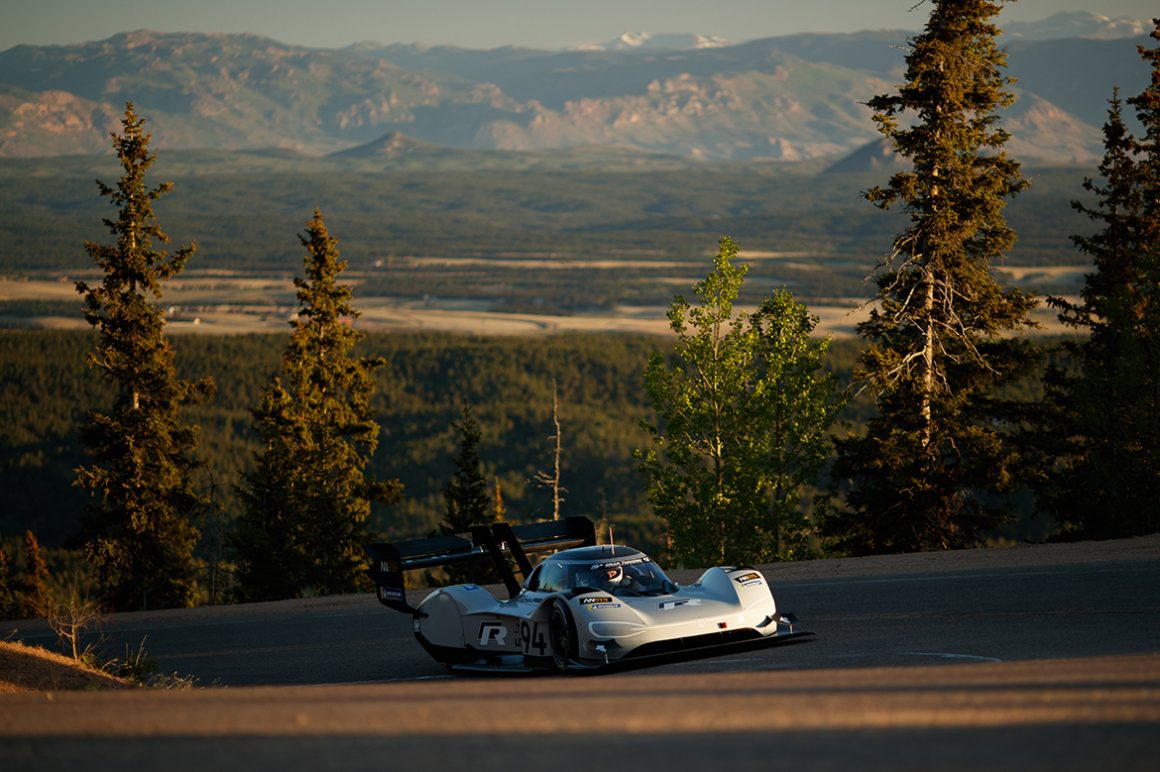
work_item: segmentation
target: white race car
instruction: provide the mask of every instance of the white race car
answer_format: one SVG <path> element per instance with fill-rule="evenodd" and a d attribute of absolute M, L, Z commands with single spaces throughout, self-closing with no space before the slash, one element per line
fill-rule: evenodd
<path fill-rule="evenodd" d="M 712 567 L 690 586 L 676 585 L 642 551 L 619 545 L 596 545 L 592 523 L 585 518 L 565 518 L 559 521 L 512 527 L 505 523 L 473 528 L 470 538 L 456 535 L 396 543 L 376 543 L 367 547 L 381 603 L 412 614 L 415 637 L 434 658 L 454 670 L 516 670 L 553 669 L 564 671 L 603 668 L 646 658 L 712 651 L 735 646 L 785 642 L 811 634 L 794 629 L 795 617 L 778 612 L 770 587 L 761 572 L 749 567 Z M 408 605 L 402 577 L 406 570 L 490 557 L 511 597 L 500 600 L 480 584 L 462 584 L 434 589 L 416 608 Z M 532 569 L 527 553 L 559 549 Z M 521 583 L 514 574 L 517 569 L 525 577 Z"/>

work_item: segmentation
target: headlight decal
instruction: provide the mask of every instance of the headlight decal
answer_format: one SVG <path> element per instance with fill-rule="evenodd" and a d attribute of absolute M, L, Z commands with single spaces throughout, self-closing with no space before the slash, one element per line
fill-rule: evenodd
<path fill-rule="evenodd" d="M 589 629 L 593 637 L 602 638 L 625 638 L 645 632 L 647 628 L 643 625 L 629 622 L 590 622 Z"/>

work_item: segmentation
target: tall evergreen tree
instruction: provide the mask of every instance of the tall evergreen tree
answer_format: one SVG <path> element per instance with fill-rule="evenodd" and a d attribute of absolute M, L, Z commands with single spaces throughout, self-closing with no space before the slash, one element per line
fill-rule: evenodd
<path fill-rule="evenodd" d="M 445 516 L 438 528 L 442 534 L 460 534 L 469 532 L 473 525 L 489 524 L 497 520 L 494 503 L 488 494 L 488 486 L 478 451 L 483 433 L 469 406 L 465 401 L 461 409 L 462 421 L 453 425 L 460 435 L 459 448 L 454 459 L 455 472 L 444 490 Z M 480 560 L 446 567 L 443 571 L 443 577 L 427 574 L 428 581 L 433 584 L 489 583 L 498 580 L 488 560 Z"/>
<path fill-rule="evenodd" d="M 478 447 L 482 439 L 482 432 L 468 404 L 464 403 L 461 408 L 462 421 L 453 425 L 460 435 L 460 445 L 454 460 L 455 470 L 452 478 L 444 490 L 446 509 L 444 521 L 440 525 L 440 530 L 446 534 L 464 533 L 469 531 L 472 525 L 492 523 L 495 519 L 495 509 L 488 495 L 487 482 L 478 453 Z"/>
<path fill-rule="evenodd" d="M 1093 204 L 1073 201 L 1073 206 L 1101 227 L 1091 236 L 1072 236 L 1078 248 L 1093 258 L 1094 271 L 1088 275 L 1078 303 L 1052 297 L 1050 301 L 1064 323 L 1088 334 L 1082 341 L 1067 345 L 1075 370 L 1049 369 L 1045 419 L 1037 430 L 1050 440 L 1055 460 L 1041 487 L 1041 502 L 1067 530 L 1084 537 L 1103 538 L 1150 533 L 1160 528 L 1160 48 L 1139 48 L 1142 57 L 1152 68 L 1150 86 L 1130 101 L 1145 133 L 1135 138 L 1124 123 L 1118 90 L 1114 89 L 1104 130 L 1104 156 L 1098 171 L 1103 182 L 1085 179 L 1083 186 L 1095 199 Z M 1152 37 L 1160 42 L 1160 20 L 1156 20 Z"/>
<path fill-rule="evenodd" d="M 300 239 L 305 253 L 305 278 L 294 279 L 300 305 L 279 375 L 274 375 L 253 415 L 262 446 L 239 491 L 243 506 L 233 539 L 238 558 L 240 595 L 251 600 L 293 597 L 310 592 L 328 594 L 354 591 L 362 585 L 371 501 L 393 502 L 401 495 L 400 483 L 375 481 L 364 472 L 377 446 L 379 431 L 370 402 L 375 389 L 375 370 L 386 363 L 382 358 L 355 357 L 352 350 L 363 336 L 350 323 L 360 315 L 351 304 L 351 288 L 337 280 L 346 266 L 317 209 Z"/>
<path fill-rule="evenodd" d="M 688 565 L 755 562 L 804 554 L 811 532 L 798 504 L 801 487 L 815 482 L 829 453 L 828 430 L 840 405 L 831 376 L 817 372 L 829 342 L 809 340 L 817 321 L 785 291 L 773 293 L 753 314 L 733 314 L 747 267 L 734 265 L 738 247 L 728 238 L 722 238 L 712 272 L 693 288 L 702 305 L 694 306 L 678 295 L 668 311 L 671 327 L 678 337 L 673 362 L 658 354 L 651 357 L 645 373 L 645 387 L 662 423 L 644 426 L 652 436 L 653 447 L 637 453 L 655 512 L 666 520 L 673 557 Z"/>
<path fill-rule="evenodd" d="M 195 522 L 205 507 L 205 497 L 197 492 L 193 479 L 198 430 L 180 419 L 180 409 L 207 401 L 213 393 L 213 381 L 189 382 L 177 378 L 173 350 L 164 332 L 164 311 L 158 306 L 164 282 L 181 272 L 196 247 L 192 244 L 171 255 L 157 246 L 170 241 L 156 222 L 152 203 L 172 188 L 168 182 L 149 189 L 144 179 L 155 158 L 148 148 L 151 136 L 129 102 L 122 120 L 123 135 L 113 134 L 113 145 L 125 173 L 114 188 L 97 181 L 101 195 L 119 208 L 117 220 L 103 220 L 114 240 L 111 244 L 86 243 L 84 248 L 105 273 L 100 286 L 78 281 L 76 288 L 85 297 L 85 319 L 100 333 L 96 349 L 87 356 L 87 363 L 117 388 L 112 413 L 93 412 L 81 434 L 93 463 L 76 470 L 76 483 L 96 497 L 84 527 L 87 553 L 99 571 L 108 602 L 117 609 L 192 605 L 197 595 L 198 562 L 193 554 L 199 537 Z"/>
<path fill-rule="evenodd" d="M 983 0 L 935 0 L 925 31 L 911 41 L 905 81 L 896 93 L 879 96 L 870 101 L 879 130 L 911 166 L 895 174 L 886 186 L 866 191 L 867 199 L 884 209 L 900 205 L 909 216 L 909 225 L 895 238 L 891 254 L 876 271 L 876 305 L 858 332 L 869 343 L 859 362 L 858 378 L 875 395 L 878 411 L 864 436 L 839 442 L 835 476 L 848 484 L 847 509 L 832 517 L 827 528 L 844 548 L 861 553 L 947 548 L 974 544 L 982 532 L 1004 520 L 1003 510 L 986 505 L 979 493 L 1001 491 L 1011 482 L 1015 453 L 1001 429 L 1008 418 L 994 391 L 1026 370 L 1030 345 L 1008 334 L 1028 326 L 1034 299 L 1017 290 L 1000 288 L 991 272 L 992 263 L 1014 244 L 1015 234 L 1002 217 L 1006 199 L 1026 187 L 1018 165 L 1002 151 L 1008 136 L 999 126 L 998 110 L 1014 102 L 1003 72 L 1006 56 L 996 45 L 997 28 L 990 21 L 1001 5 Z"/>

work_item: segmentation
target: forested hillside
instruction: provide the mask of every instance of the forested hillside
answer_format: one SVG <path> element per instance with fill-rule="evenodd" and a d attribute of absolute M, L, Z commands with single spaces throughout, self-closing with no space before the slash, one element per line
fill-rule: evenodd
<path fill-rule="evenodd" d="M 660 526 L 648 515 L 643 485 L 630 454 L 648 440 L 638 423 L 649 414 L 641 376 L 650 353 L 667 344 L 662 338 L 618 335 L 570 336 L 510 339 L 423 335 L 369 335 L 359 350 L 387 357 L 375 403 L 383 433 L 371 471 L 381 478 L 400 478 L 407 488 L 403 505 L 374 512 L 375 528 L 394 538 L 423 535 L 443 516 L 443 489 L 452 475 L 457 438 L 453 426 L 465 401 L 472 406 L 484 432 L 479 452 L 489 478 L 497 478 L 511 520 L 525 521 L 551 514 L 551 492 L 530 482 L 537 471 L 552 467 L 552 379 L 558 382 L 563 455 L 564 513 L 608 517 L 617 527 L 618 538 L 655 545 L 660 539 Z M 87 411 L 110 400 L 109 390 L 83 363 L 93 339 L 86 332 L 7 332 L 0 340 L 0 534 L 12 537 L 32 528 L 47 545 L 61 545 L 73 535 L 86 498 L 73 484 L 73 469 L 85 460 L 76 432 Z M 189 411 L 189 419 L 201 427 L 201 457 L 207 462 L 203 478 L 221 514 L 204 528 L 210 534 L 238 512 L 235 487 L 255 448 L 250 413 L 286 344 L 285 336 L 178 336 L 173 340 L 183 378 L 215 377 L 218 395 L 211 404 Z M 830 356 L 831 366 L 848 373 L 854 354 L 851 346 L 838 343 Z"/>

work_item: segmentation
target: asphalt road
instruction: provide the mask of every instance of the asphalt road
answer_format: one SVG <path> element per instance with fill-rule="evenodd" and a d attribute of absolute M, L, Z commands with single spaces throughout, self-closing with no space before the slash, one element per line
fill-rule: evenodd
<path fill-rule="evenodd" d="M 193 676 L 199 685 L 229 688 L 162 692 L 0 696 L 0 765 L 5 769 L 250 768 L 337 769 L 447 766 L 588 768 L 595 757 L 618 763 L 671 763 L 683 768 L 763 768 L 793 764 L 807 768 L 1082 769 L 1152 769 L 1160 755 L 1160 536 L 1131 541 L 780 565 L 766 568 L 781 609 L 792 610 L 816 636 L 802 643 L 667 664 L 598 677 L 477 678 L 452 676 L 429 660 L 413 639 L 408 618 L 381 607 L 370 595 L 183 611 L 114 615 L 105 629 L 113 652 L 145 648 L 163 671 Z M 52 633 L 35 623 L 19 626 L 18 639 L 47 644 Z"/>

